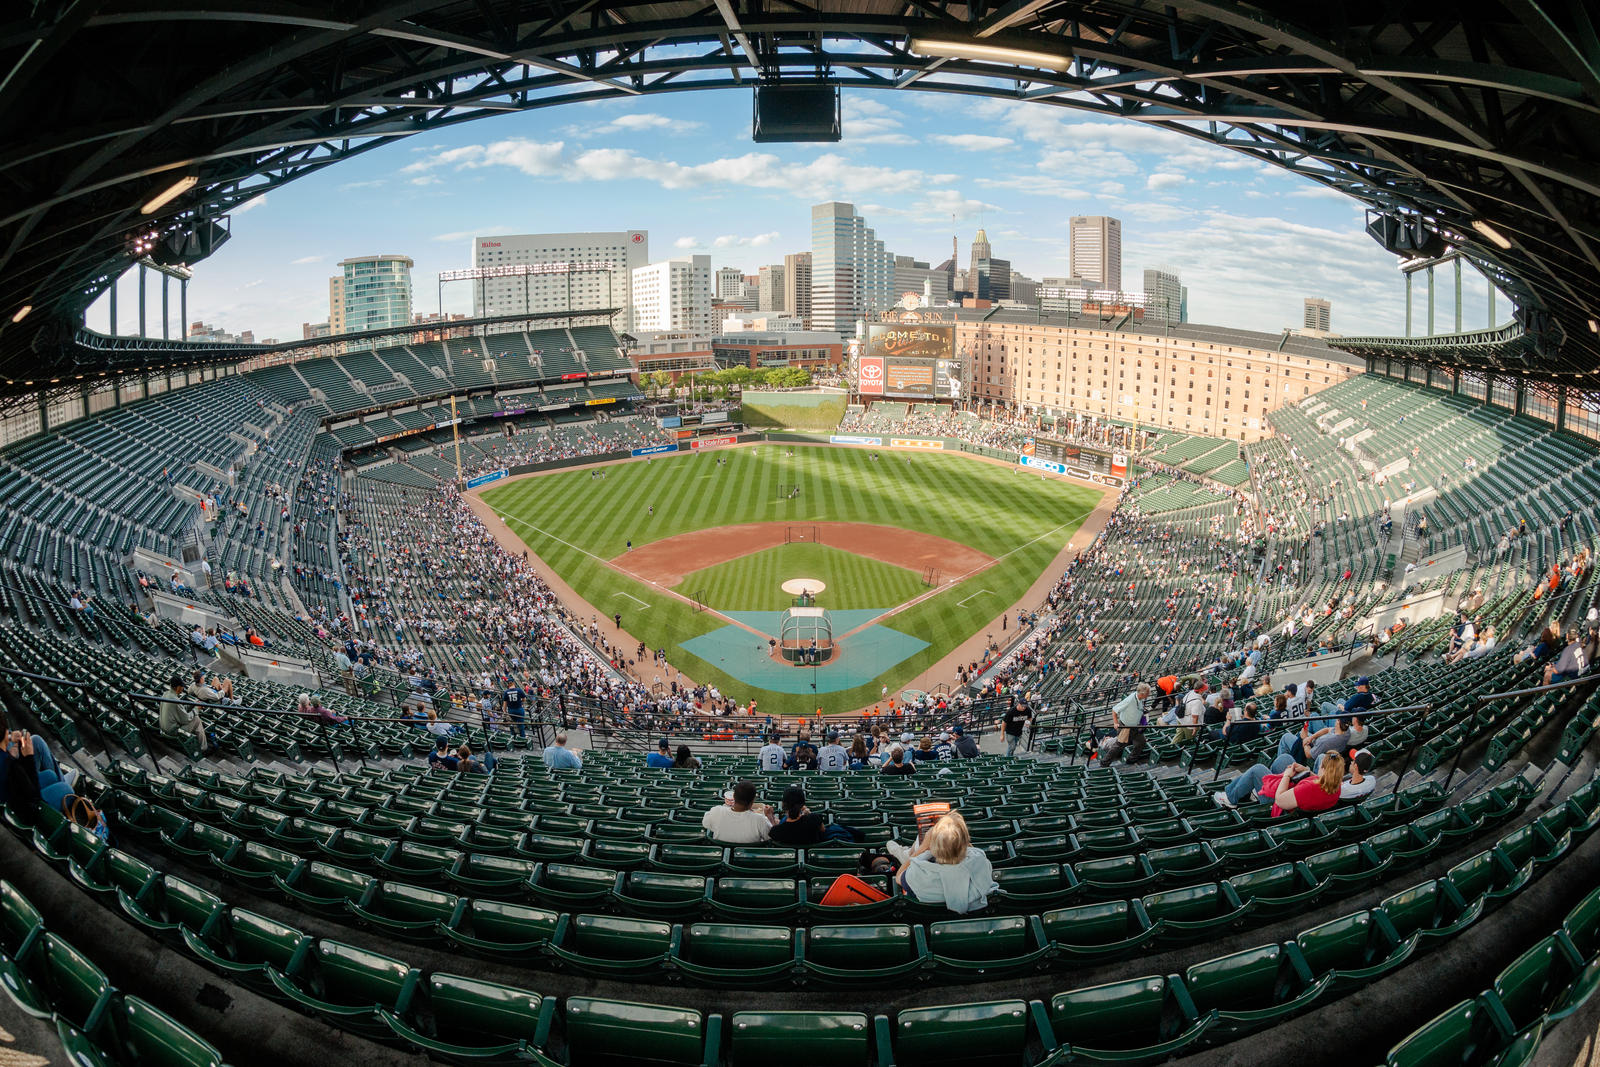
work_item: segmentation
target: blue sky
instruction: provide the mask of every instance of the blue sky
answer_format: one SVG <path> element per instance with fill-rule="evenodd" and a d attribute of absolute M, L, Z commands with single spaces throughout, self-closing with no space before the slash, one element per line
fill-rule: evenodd
<path fill-rule="evenodd" d="M 747 272 L 809 247 L 810 205 L 830 198 L 852 201 L 892 251 L 936 263 L 948 257 L 953 227 L 964 263 L 977 226 L 985 226 L 996 253 L 1033 278 L 1068 274 L 1067 223 L 1072 214 L 1111 214 L 1123 219 L 1124 286 L 1138 289 L 1145 267 L 1176 268 L 1189 288 L 1192 320 L 1268 331 L 1299 324 L 1303 296 L 1331 298 L 1334 330 L 1346 333 L 1403 331 L 1403 284 L 1394 259 L 1363 233 L 1359 203 L 1228 151 L 1137 122 L 1103 122 L 1062 109 L 929 93 L 854 90 L 844 96 L 844 140 L 834 145 L 758 145 L 751 143 L 749 91 L 711 91 L 564 107 L 479 121 L 370 152 L 258 198 L 233 215 L 233 240 L 197 268 L 190 292 L 190 318 L 282 339 L 300 336 L 300 323 L 326 319 L 326 282 L 338 260 L 354 255 L 401 253 L 414 257 L 417 310 L 437 307 L 436 272 L 467 266 L 470 237 L 478 233 L 647 229 L 653 260 L 700 251 Z M 1467 327 L 1483 325 L 1483 282 L 1473 278 L 1465 301 Z M 468 310 L 468 287 L 446 290 L 446 310 Z M 1451 325 L 1449 285 L 1440 284 L 1439 328 Z M 104 329 L 104 311 L 91 311 L 90 326 Z M 121 294 L 131 311 L 131 279 Z"/>

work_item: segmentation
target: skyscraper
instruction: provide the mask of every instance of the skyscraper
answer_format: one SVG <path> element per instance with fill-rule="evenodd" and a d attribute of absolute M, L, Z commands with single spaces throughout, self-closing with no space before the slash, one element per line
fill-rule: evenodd
<path fill-rule="evenodd" d="M 1146 269 L 1143 273 L 1143 290 L 1146 298 L 1145 323 L 1178 324 L 1186 321 L 1186 309 L 1184 305 L 1184 288 L 1178 275 L 1172 272 L 1156 269 Z"/>
<path fill-rule="evenodd" d="M 803 327 L 809 330 L 812 326 L 812 257 L 810 252 L 786 254 L 784 261 L 784 292 L 785 310 L 801 320 Z"/>
<path fill-rule="evenodd" d="M 997 300 L 1009 299 L 1011 295 L 1011 266 L 1008 260 L 994 259 L 991 246 L 984 229 L 979 228 L 970 248 L 970 264 L 965 287 L 976 299 Z"/>
<path fill-rule="evenodd" d="M 720 302 L 737 302 L 741 299 L 744 276 L 743 271 L 735 267 L 726 266 L 716 271 L 715 280 L 715 299 Z"/>
<path fill-rule="evenodd" d="M 665 260 L 637 268 L 632 273 L 632 295 L 635 329 L 639 331 L 668 331 L 688 333 L 698 337 L 709 337 L 712 333 L 712 279 L 709 254 Z"/>
<path fill-rule="evenodd" d="M 330 280 L 330 324 L 335 321 L 334 300 L 339 303 L 337 319 L 344 333 L 383 329 L 410 325 L 412 314 L 411 258 L 401 255 L 377 255 L 346 259 L 338 264 L 343 270 L 342 277 Z M 352 348 L 374 348 L 374 342 L 361 342 L 348 346 Z"/>
<path fill-rule="evenodd" d="M 1093 281 L 1102 289 L 1121 290 L 1121 224 L 1119 219 L 1103 216 L 1075 216 L 1070 219 L 1070 267 L 1073 276 Z"/>
<path fill-rule="evenodd" d="M 1331 302 L 1325 299 L 1317 298 L 1304 298 L 1303 323 L 1304 329 L 1326 333 L 1331 331 Z"/>
<path fill-rule="evenodd" d="M 851 203 L 830 202 L 812 207 L 812 317 L 814 328 L 849 335 L 855 333 L 856 325 L 870 313 L 884 311 L 893 304 L 894 258 L 857 213 Z"/>
<path fill-rule="evenodd" d="M 506 274 L 473 282 L 473 315 L 534 313 L 578 309 L 619 308 L 613 323 L 618 330 L 631 330 L 631 270 L 649 263 L 647 231 L 631 231 L 522 234 L 473 237 L 471 259 L 474 268 L 533 266 L 550 268 L 542 273 Z"/>
<path fill-rule="evenodd" d="M 758 300 L 757 309 L 761 311 L 774 311 L 778 312 L 791 310 L 786 302 L 786 270 L 784 264 L 772 264 L 760 267 L 758 273 Z"/>

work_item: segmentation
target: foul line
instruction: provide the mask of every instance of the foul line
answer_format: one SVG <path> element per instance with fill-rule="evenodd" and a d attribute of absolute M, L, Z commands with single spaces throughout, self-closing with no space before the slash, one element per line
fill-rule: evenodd
<path fill-rule="evenodd" d="M 647 602 L 643 601 L 636 597 L 623 591 L 617 591 L 612 594 L 613 597 L 621 596 L 629 599 L 640 605 L 643 610 L 648 610 L 650 606 Z"/>
<path fill-rule="evenodd" d="M 956 606 L 960 607 L 982 595 L 995 595 L 992 590 L 982 589 L 977 591 L 968 597 L 958 602 Z"/>

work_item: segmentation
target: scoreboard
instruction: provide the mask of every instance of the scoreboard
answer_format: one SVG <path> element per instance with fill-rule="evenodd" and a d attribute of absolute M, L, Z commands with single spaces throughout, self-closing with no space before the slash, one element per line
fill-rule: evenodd
<path fill-rule="evenodd" d="M 1024 456 L 1065 469 L 1061 472 L 1095 480 L 1101 480 L 1112 477 L 1119 479 L 1127 478 L 1127 454 L 1121 450 L 1089 448 L 1077 444 L 1037 435 L 1025 449 Z"/>

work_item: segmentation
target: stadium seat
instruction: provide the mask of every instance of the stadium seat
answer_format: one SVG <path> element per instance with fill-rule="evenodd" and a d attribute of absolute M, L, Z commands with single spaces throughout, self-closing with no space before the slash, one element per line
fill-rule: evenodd
<path fill-rule="evenodd" d="M 390 935 L 408 939 L 434 941 L 439 927 L 449 927 L 460 917 L 466 906 L 466 900 L 453 894 L 435 891 L 401 882 L 379 881 L 365 900 L 349 902 L 349 909 L 358 921 L 375 927 Z"/>
<path fill-rule="evenodd" d="M 625 874 L 619 888 L 612 898 L 621 909 L 630 913 L 679 920 L 694 918 L 704 913 L 713 881 L 705 876 L 648 871 L 632 871 Z"/>
<path fill-rule="evenodd" d="M 800 934 L 792 927 L 696 923 L 683 928 L 681 940 L 671 964 L 674 970 L 708 983 L 744 987 L 790 981 L 801 971 L 801 964 L 797 954 Z"/>
<path fill-rule="evenodd" d="M 1140 900 L 1136 899 L 1086 904 L 1046 912 L 1039 916 L 1044 935 L 1051 945 L 1054 954 L 1071 959 L 1086 960 L 1119 956 L 1150 945 L 1160 935 L 1163 924 L 1151 921 Z"/>
<path fill-rule="evenodd" d="M 715 878 L 709 901 L 712 916 L 722 920 L 745 919 L 760 922 L 767 922 L 794 917 L 806 903 L 804 884 L 788 879 L 733 876 Z"/>
<path fill-rule="evenodd" d="M 547 945 L 561 933 L 563 925 L 570 920 L 565 914 L 521 904 L 482 899 L 468 899 L 465 908 L 439 931 L 447 942 L 469 951 L 491 957 L 512 960 L 530 960 L 544 956 Z"/>
<path fill-rule="evenodd" d="M 1539 941 L 1501 971 L 1490 987 L 1514 1030 L 1520 1030 L 1548 1015 L 1553 1019 L 1565 1017 L 1593 991 L 1595 978 L 1590 973 L 1585 983 L 1578 982 L 1586 973 L 1585 961 L 1565 937 L 1559 933 Z"/>
<path fill-rule="evenodd" d="M 22 1011 L 41 1019 L 56 1017 L 86 1032 L 94 1031 L 112 1005 L 113 991 L 108 979 L 89 958 L 53 933 L 45 931 L 27 943 L 26 950 L 11 960 L 11 965 L 0 971 L 6 991 Z"/>
<path fill-rule="evenodd" d="M 1009 1067 L 1025 1061 L 1025 1055 L 1036 1026 L 1031 1006 L 1023 1000 L 995 1001 L 899 1010 L 892 1024 L 882 1015 L 876 1020 L 878 1067 L 889 1067 L 897 1063 L 910 1067 L 923 1064 L 968 1067 Z"/>
<path fill-rule="evenodd" d="M 1160 936 L 1163 941 L 1175 942 L 1217 936 L 1230 927 L 1241 924 L 1251 909 L 1250 903 L 1243 901 L 1228 881 L 1162 891 L 1144 896 L 1141 902 L 1151 920 L 1162 924 Z"/>
<path fill-rule="evenodd" d="M 1217 1039 L 1241 1034 L 1277 1022 L 1308 1008 L 1330 986 L 1332 975 L 1315 976 L 1293 942 L 1262 946 L 1196 964 L 1184 971 L 1184 983 L 1199 1013 L 1213 1012 L 1216 1019 L 1207 1037 Z"/>
<path fill-rule="evenodd" d="M 529 890 L 540 903 L 563 908 L 598 908 L 607 903 L 621 880 L 621 874 L 614 870 L 556 863 L 540 864 L 528 881 Z"/>
<path fill-rule="evenodd" d="M 1449 1008 L 1413 1032 L 1389 1051 L 1385 1067 L 1437 1067 L 1444 1064 L 1485 1063 L 1511 1040 L 1511 1036 L 1479 998 L 1461 1002 Z"/>
<path fill-rule="evenodd" d="M 1379 906 L 1398 936 L 1405 938 L 1418 934 L 1424 941 L 1450 937 L 1475 921 L 1482 913 L 1487 900 L 1481 896 L 1470 904 L 1464 901 L 1448 879 L 1437 879 L 1422 883 L 1384 899 Z"/>
<path fill-rule="evenodd" d="M 213 865 L 227 877 L 257 890 L 273 888 L 281 881 L 292 882 L 307 861 L 289 851 L 250 840 L 234 857 L 226 861 L 213 859 Z"/>
<path fill-rule="evenodd" d="M 470 853 L 461 854 L 458 850 L 444 849 L 457 858 L 443 878 L 453 887 L 470 896 L 518 896 L 532 877 L 537 865 L 535 861 L 520 858 Z M 409 847 L 412 843 L 406 842 L 401 848 Z M 429 848 L 434 846 L 417 846 Z"/>
<path fill-rule="evenodd" d="M 108 1067 L 129 1063 L 159 1067 L 221 1067 L 222 1057 L 214 1047 L 158 1009 L 135 996 L 124 996 L 114 1003 L 92 1035 L 63 1021 L 58 1022 L 58 1034 L 73 1063 L 86 1067 Z"/>
<path fill-rule="evenodd" d="M 283 997 L 334 1025 L 350 1029 L 364 1036 L 382 1038 L 391 1032 L 382 1015 L 387 1012 L 404 1017 L 420 980 L 420 972 L 401 961 L 345 944 L 320 939 L 293 976 L 268 968 L 267 975 Z"/>
<path fill-rule="evenodd" d="M 1056 995 L 1050 1003 L 1048 1017 L 1051 1033 L 1045 1047 L 1057 1049 L 1047 1063 L 1072 1062 L 1079 1057 L 1096 1061 L 1130 1061 L 1157 1062 L 1175 1055 L 1200 1039 L 1213 1023 L 1212 1015 L 1200 1015 L 1179 979 L 1154 976 L 1077 989 Z"/>
<path fill-rule="evenodd" d="M 1420 939 L 1416 934 L 1403 940 L 1397 936 L 1383 910 L 1357 912 L 1310 927 L 1297 935 L 1296 943 L 1311 973 L 1317 976 L 1332 976 L 1332 989 L 1339 990 L 1357 987 L 1401 965 L 1409 959 Z"/>
<path fill-rule="evenodd" d="M 730 1022 L 730 1064 L 760 1064 L 766 1067 L 814 1067 L 821 1063 L 843 1067 L 873 1067 L 872 1032 L 867 1015 L 846 1012 L 801 1011 L 745 1011 L 734 1014 Z"/>
<path fill-rule="evenodd" d="M 924 932 L 936 973 L 953 978 L 993 977 L 1008 973 L 1028 971 L 1040 967 L 1051 953 L 1051 945 L 1037 916 L 1007 916 L 1003 917 L 958 919 L 929 923 Z"/>
<path fill-rule="evenodd" d="M 1581 957 L 1585 959 L 1593 959 L 1600 950 L 1600 886 L 1585 896 L 1568 914 L 1561 928 Z"/>
<path fill-rule="evenodd" d="M 422 1051 L 450 1062 L 465 1064 L 524 1061 L 533 1058 L 530 1050 L 542 1050 L 548 1043 L 557 1001 L 519 988 L 462 976 L 434 973 L 421 983 L 413 1010 L 406 1019 L 385 1009 L 381 1016 L 395 1036 Z"/>
<path fill-rule="evenodd" d="M 628 1067 L 635 1064 L 670 1065 L 677 1067 L 717 1067 L 721 1037 L 721 1016 L 712 1013 L 703 1019 L 696 1011 L 645 1004 L 570 996 L 565 1002 L 564 1027 L 569 1063 L 604 1067 Z"/>
<path fill-rule="evenodd" d="M 814 925 L 804 933 L 803 965 L 808 975 L 833 983 L 878 982 L 917 975 L 932 964 L 922 926 L 901 924 Z"/>
<path fill-rule="evenodd" d="M 39 913 L 14 885 L 7 881 L 0 880 L 0 954 L 15 958 L 29 939 L 43 929 L 43 920 Z"/>
<path fill-rule="evenodd" d="M 678 950 L 679 930 L 668 923 L 602 915 L 581 914 L 559 928 L 547 945 L 547 951 L 555 958 L 582 972 L 607 975 L 643 977 L 660 973 Z"/>
<path fill-rule="evenodd" d="M 268 977 L 269 968 L 287 977 L 297 974 L 312 950 L 314 940 L 298 930 L 265 916 L 239 908 L 229 908 L 223 910 L 204 935 L 185 927 L 179 932 L 187 948 L 204 962 L 233 979 L 259 990 L 275 989 Z"/>
<path fill-rule="evenodd" d="M 1258 918 L 1272 917 L 1291 912 L 1300 912 L 1328 888 L 1327 883 L 1317 878 L 1308 865 L 1309 860 L 1298 863 L 1283 863 L 1231 875 L 1225 880 L 1240 900 L 1251 907 L 1252 915 Z"/>
<path fill-rule="evenodd" d="M 156 878 L 136 897 L 119 889 L 118 897 L 122 910 L 148 933 L 175 941 L 181 940 L 180 929 L 186 928 L 203 937 L 226 907 L 221 899 L 175 876 L 167 875 Z"/>
<path fill-rule="evenodd" d="M 292 880 L 276 879 L 277 889 L 299 906 L 316 913 L 338 918 L 347 914 L 349 906 L 362 904 L 376 892 L 377 879 L 340 866 L 313 861 L 297 871 Z"/>

